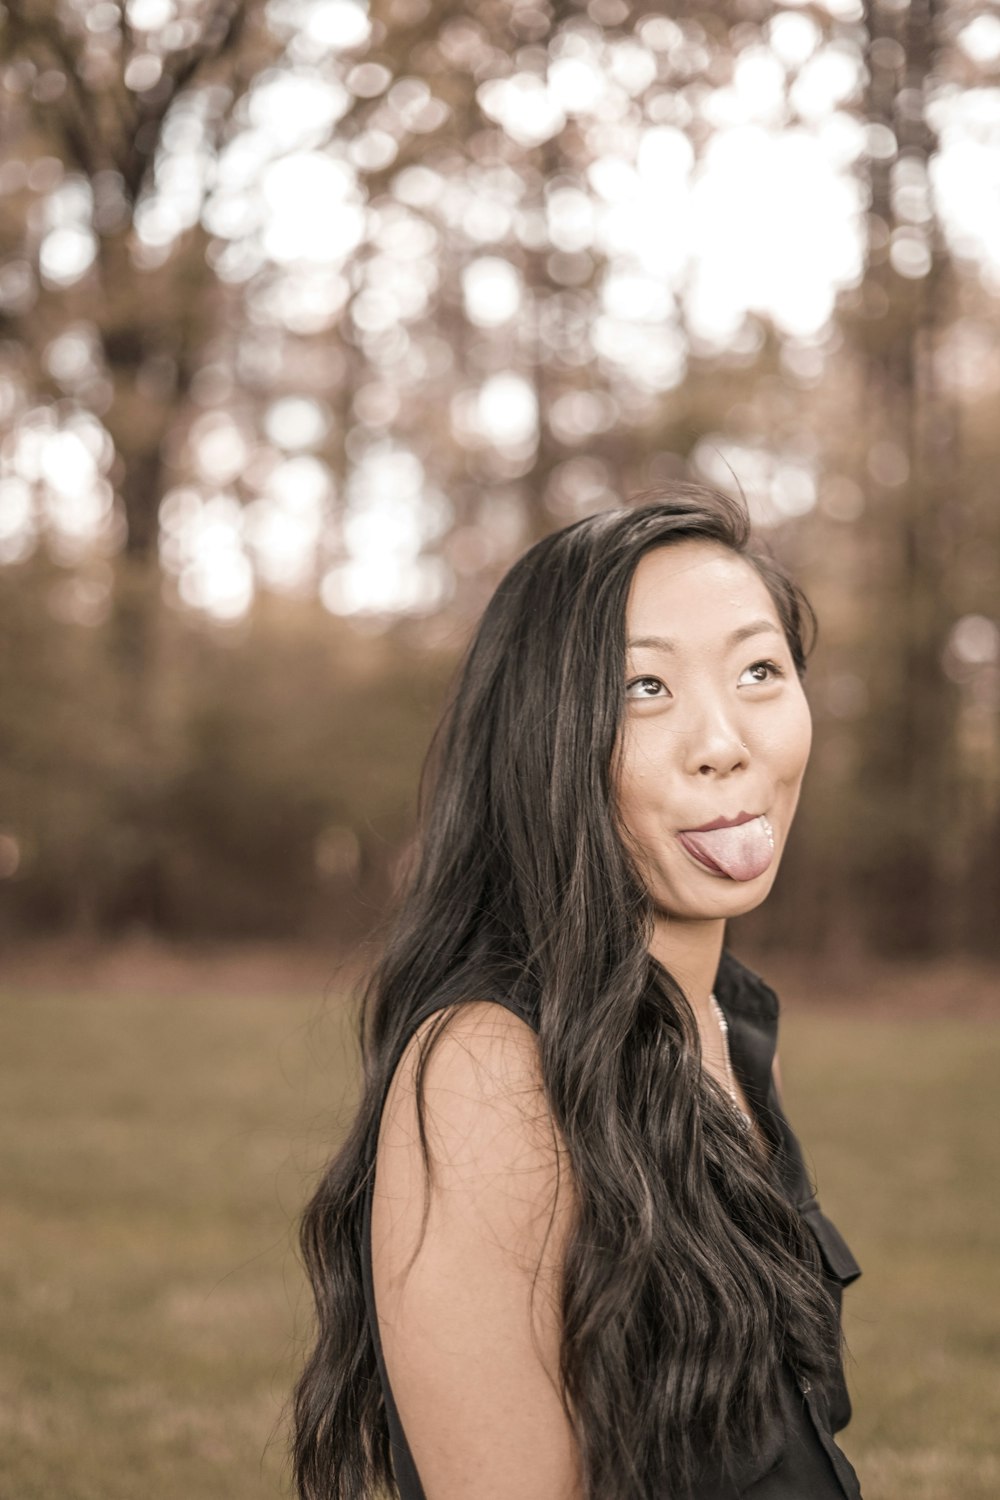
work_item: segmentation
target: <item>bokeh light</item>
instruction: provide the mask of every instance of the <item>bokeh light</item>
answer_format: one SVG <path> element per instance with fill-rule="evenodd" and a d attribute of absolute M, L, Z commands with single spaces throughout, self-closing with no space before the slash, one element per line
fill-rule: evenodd
<path fill-rule="evenodd" d="M 240 96 L 207 74 L 170 103 L 134 214 L 134 257 L 143 268 L 163 266 L 196 232 L 205 236 L 208 268 L 244 320 L 228 349 L 206 347 L 204 366 L 187 373 L 194 411 L 165 437 L 173 470 L 165 488 L 200 496 L 165 539 L 185 603 L 229 619 L 251 603 L 255 589 L 322 586 L 332 608 L 421 608 L 448 589 L 431 541 L 382 518 L 396 540 L 380 551 L 358 541 L 370 465 L 407 452 L 424 477 L 404 492 L 417 507 L 465 473 L 494 486 L 527 475 L 545 440 L 562 447 L 549 468 L 545 504 L 570 514 L 617 488 L 612 478 L 582 482 L 573 449 L 650 422 L 703 358 L 746 366 L 776 337 L 783 377 L 804 389 L 823 380 L 839 297 L 860 286 L 869 242 L 867 164 L 887 165 L 895 223 L 882 248 L 899 280 L 918 283 L 932 272 L 935 214 L 951 251 L 995 293 L 1000 287 L 1000 92 L 943 82 L 926 103 L 939 146 L 926 168 L 885 123 L 863 118 L 866 66 L 856 0 L 828 0 L 824 15 L 793 5 L 730 37 L 726 68 L 711 66 L 716 42 L 698 19 L 645 15 L 626 36 L 607 15 L 575 16 L 550 27 L 523 14 L 524 47 L 502 65 L 472 17 L 452 17 L 434 38 L 444 69 L 401 68 L 379 49 L 386 28 L 361 0 L 269 0 L 262 20 L 273 42 Z M 0 560 L 20 561 L 48 536 L 64 556 L 104 550 L 123 533 L 109 454 L 88 449 L 80 422 L 99 422 L 129 380 L 160 399 L 182 375 L 173 354 L 153 355 L 114 376 L 85 298 L 130 210 L 122 174 L 106 166 L 86 177 L 46 154 L 0 165 L 0 193 L 33 194 L 29 217 L 37 263 L 16 252 L 0 260 L 0 310 L 22 317 L 39 295 L 82 291 L 78 312 L 44 346 L 44 369 L 68 403 L 55 414 L 0 390 L 0 408 L 14 433 L 0 456 Z M 843 486 L 821 488 L 813 453 L 784 452 L 780 443 L 707 433 L 689 456 L 695 470 L 729 485 L 727 460 L 761 498 L 762 524 L 800 516 L 818 504 L 835 519 L 861 513 Z M 196 38 L 199 22 L 173 0 L 130 0 L 126 89 L 149 99 L 167 84 L 170 55 Z M 111 66 L 121 39 L 117 7 L 97 3 L 85 12 L 86 61 L 95 79 Z M 987 68 L 1000 52 L 1000 21 L 982 14 L 957 31 L 962 56 Z M 942 341 L 941 367 L 957 390 L 986 356 L 972 331 Z M 889 488 L 907 482 L 908 464 L 889 436 L 866 454 L 870 477 Z M 54 68 L 33 86 L 56 101 L 67 80 Z M 447 417 L 437 457 L 428 450 L 428 416 Z M 330 553 L 340 504 L 347 555 Z M 559 168 L 540 174 L 541 152 L 558 152 Z M 471 134 L 455 121 L 463 108 L 477 123 Z"/>

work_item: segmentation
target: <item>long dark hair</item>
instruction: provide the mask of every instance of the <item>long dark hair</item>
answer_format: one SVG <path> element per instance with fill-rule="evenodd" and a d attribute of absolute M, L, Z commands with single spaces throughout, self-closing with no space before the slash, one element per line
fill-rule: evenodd
<path fill-rule="evenodd" d="M 630 507 L 592 516 L 539 541 L 508 572 L 492 597 L 465 657 L 425 771 L 417 856 L 377 967 L 363 992 L 359 1023 L 365 1087 L 357 1117 L 304 1215 L 301 1243 L 317 1306 L 318 1337 L 295 1392 L 295 1475 L 302 1500 L 358 1500 L 394 1490 L 386 1415 L 362 1293 L 363 1204 L 373 1171 L 380 1109 L 395 1061 L 429 1002 L 449 1005 L 503 994 L 537 1018 L 542 1075 L 551 1114 L 565 1141 L 579 1196 L 579 1219 L 567 1248 L 562 1307 L 562 1399 L 577 1436 L 588 1496 L 614 1500 L 687 1492 L 709 1453 L 734 1462 L 754 1452 L 777 1405 L 780 1362 L 821 1385 L 831 1377 L 837 1335 L 814 1244 L 765 1162 L 748 1149 L 738 1121 L 702 1072 L 697 1023 L 680 985 L 649 953 L 653 911 L 616 821 L 613 786 L 624 700 L 625 606 L 635 564 L 648 550 L 692 537 L 720 542 L 756 567 L 775 604 L 800 680 L 817 626 L 808 600 L 752 532 L 745 503 L 695 483 L 679 483 L 635 496 Z"/>

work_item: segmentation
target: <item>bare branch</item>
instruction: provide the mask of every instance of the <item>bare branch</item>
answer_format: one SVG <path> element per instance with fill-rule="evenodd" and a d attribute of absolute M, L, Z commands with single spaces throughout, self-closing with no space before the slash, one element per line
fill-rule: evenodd
<path fill-rule="evenodd" d="M 128 148 L 121 161 L 120 169 L 130 201 L 136 202 L 144 189 L 155 155 L 155 142 L 159 137 L 166 116 L 175 101 L 191 84 L 202 70 L 221 56 L 238 46 L 246 18 L 247 8 L 246 0 L 220 0 L 203 31 L 201 42 L 178 54 L 174 66 L 164 74 L 170 81 L 170 87 L 156 92 L 149 100 L 139 95 L 135 126 L 128 139 Z"/>

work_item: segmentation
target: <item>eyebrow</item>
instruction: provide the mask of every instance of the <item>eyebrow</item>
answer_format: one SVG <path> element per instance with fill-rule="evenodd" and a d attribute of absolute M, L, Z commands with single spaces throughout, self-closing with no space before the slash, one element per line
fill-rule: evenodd
<path fill-rule="evenodd" d="M 773 622 L 761 619 L 735 629 L 727 639 L 726 646 L 736 645 L 752 636 L 762 633 L 783 634 Z M 672 652 L 676 650 L 676 642 L 665 637 L 652 635 L 629 639 L 628 644 L 629 649 L 649 648 Z"/>

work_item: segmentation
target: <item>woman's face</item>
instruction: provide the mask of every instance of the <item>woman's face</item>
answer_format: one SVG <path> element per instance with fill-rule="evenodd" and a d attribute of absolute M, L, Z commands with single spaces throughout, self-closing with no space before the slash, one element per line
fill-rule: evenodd
<path fill-rule="evenodd" d="M 646 553 L 636 568 L 627 604 L 626 702 L 617 793 L 619 814 L 658 912 L 682 919 L 735 916 L 760 904 L 772 886 L 794 815 L 811 746 L 812 718 L 771 595 L 753 566 L 719 543 L 687 539 Z M 693 836 L 687 832 L 719 819 L 744 819 L 741 828 Z"/>

